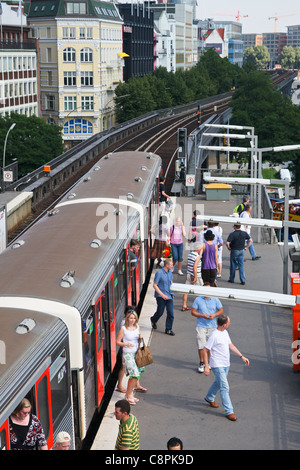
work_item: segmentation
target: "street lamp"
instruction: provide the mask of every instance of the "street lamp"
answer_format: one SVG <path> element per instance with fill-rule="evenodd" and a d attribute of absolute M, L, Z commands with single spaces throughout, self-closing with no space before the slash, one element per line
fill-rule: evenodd
<path fill-rule="evenodd" d="M 6 148 L 8 136 L 11 130 L 15 127 L 16 123 L 13 123 L 8 130 L 6 135 L 4 143 L 3 156 L 2 173 L 2 179 L 3 185 L 2 183 L 3 189 L 2 187 L 3 192 L 5 190 L 4 183 L 4 172 L 5 164 Z"/>

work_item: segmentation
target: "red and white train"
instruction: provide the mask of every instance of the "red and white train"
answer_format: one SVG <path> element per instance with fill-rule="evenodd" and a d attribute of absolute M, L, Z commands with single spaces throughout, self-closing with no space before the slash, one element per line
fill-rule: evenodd
<path fill-rule="evenodd" d="M 139 303 L 141 293 L 150 266 L 151 228 L 158 220 L 159 177 L 161 169 L 161 158 L 155 154 L 144 152 L 120 152 L 106 155 L 80 180 L 56 207 L 38 222 L 0 255 L 0 449 L 10 449 L 10 443 L 8 419 L 10 415 L 24 397 L 29 398 L 46 434 L 49 449 L 53 446 L 57 432 L 66 431 L 72 436 L 72 448 L 79 449 L 86 435 L 94 414 L 101 406 L 107 381 L 115 366 L 117 357 L 116 336 L 122 321 L 125 306 Z M 138 240 L 141 245 L 135 269 L 131 269 L 130 243 L 132 239 Z"/>

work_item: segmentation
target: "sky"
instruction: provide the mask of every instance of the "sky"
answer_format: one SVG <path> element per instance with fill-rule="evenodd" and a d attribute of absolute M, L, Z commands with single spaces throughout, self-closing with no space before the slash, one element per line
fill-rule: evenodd
<path fill-rule="evenodd" d="M 277 32 L 287 32 L 287 26 L 294 25 L 300 25 L 300 0 L 246 0 L 197 0 L 198 5 L 197 12 L 199 19 L 213 18 L 217 20 L 235 21 L 239 11 L 241 16 L 240 21 L 243 26 L 243 33 L 252 33 L 275 32 L 275 20 L 268 17 L 278 16 L 277 27 Z M 138 1 L 143 4 L 143 0 L 117 0 L 121 3 L 137 3 Z M 281 17 L 283 14 L 288 16 Z M 242 16 L 248 15 L 247 18 Z"/>
<path fill-rule="evenodd" d="M 277 32 L 287 32 L 286 26 L 300 24 L 300 0 L 252 0 L 248 1 L 238 0 L 230 0 L 226 2 L 223 0 L 197 0 L 198 5 L 197 10 L 198 15 L 200 14 L 201 19 L 212 18 L 219 21 L 224 20 L 231 21 L 235 21 L 239 11 L 241 16 L 240 21 L 243 26 L 243 33 L 252 33 L 275 32 L 275 20 L 268 17 L 278 16 L 277 27 Z M 242 17 L 247 14 L 249 17 Z M 284 17 L 280 16 L 288 15 Z"/>

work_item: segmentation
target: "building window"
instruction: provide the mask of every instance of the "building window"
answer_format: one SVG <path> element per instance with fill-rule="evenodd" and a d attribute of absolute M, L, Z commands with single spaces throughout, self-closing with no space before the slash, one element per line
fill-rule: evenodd
<path fill-rule="evenodd" d="M 64 135 L 92 135 L 93 131 L 93 126 L 91 122 L 83 119 L 71 119 L 64 124 L 64 130 L 63 128 Z"/>
<path fill-rule="evenodd" d="M 76 96 L 66 96 L 68 97 L 64 97 L 64 110 L 67 111 L 72 111 L 77 109 L 77 101 Z"/>
<path fill-rule="evenodd" d="M 89 48 L 83 48 L 85 49 L 81 49 L 80 54 L 80 61 L 83 62 L 92 62 L 93 60 L 93 51 Z"/>
<path fill-rule="evenodd" d="M 76 72 L 64 72 L 64 86 L 76 86 Z"/>
<path fill-rule="evenodd" d="M 55 96 L 51 95 L 47 95 L 46 98 L 46 109 L 49 110 L 54 111 L 55 109 Z M 25 88 L 24 90 L 24 94 L 26 94 L 25 92 Z"/>
<path fill-rule="evenodd" d="M 76 57 L 76 53 L 75 49 L 69 47 L 69 48 L 64 49 L 63 54 L 63 61 L 66 62 L 75 62 Z"/>
<path fill-rule="evenodd" d="M 81 72 L 81 86 L 93 86 L 93 72 Z"/>
<path fill-rule="evenodd" d="M 93 110 L 94 108 L 94 97 L 92 96 L 82 96 L 81 99 L 81 109 L 84 110 Z"/>
<path fill-rule="evenodd" d="M 86 3 L 77 3 L 67 2 L 66 6 L 66 10 L 67 14 L 81 14 L 83 15 L 87 13 L 87 7 Z"/>

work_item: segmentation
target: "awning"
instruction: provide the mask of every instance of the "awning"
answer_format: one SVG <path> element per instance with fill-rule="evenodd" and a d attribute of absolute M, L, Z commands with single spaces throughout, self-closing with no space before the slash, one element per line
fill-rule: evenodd
<path fill-rule="evenodd" d="M 129 55 L 124 52 L 119 52 L 117 53 L 121 58 L 130 57 Z"/>

